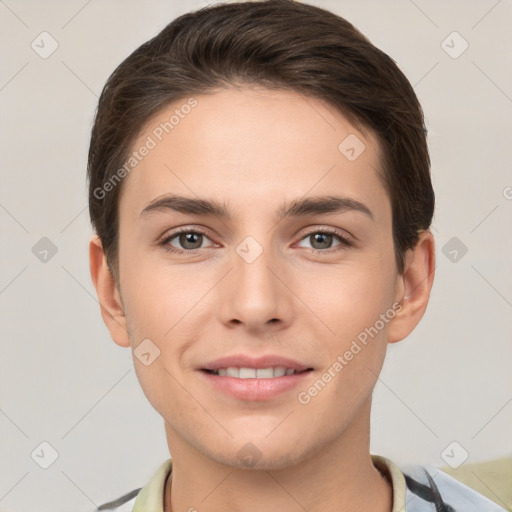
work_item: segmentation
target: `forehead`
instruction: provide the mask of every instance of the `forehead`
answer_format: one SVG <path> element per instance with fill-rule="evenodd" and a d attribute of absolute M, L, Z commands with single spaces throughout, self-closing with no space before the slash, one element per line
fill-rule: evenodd
<path fill-rule="evenodd" d="M 280 206 L 284 196 L 291 198 L 307 195 L 321 195 L 336 192 L 367 203 L 372 202 L 376 208 L 389 209 L 388 199 L 380 179 L 380 150 L 377 140 L 370 131 L 360 132 L 338 110 L 326 103 L 288 90 L 270 90 L 257 87 L 240 89 L 230 88 L 184 98 L 165 108 L 147 122 L 131 150 L 145 154 L 125 179 L 122 192 L 121 207 L 140 214 L 146 204 L 157 197 L 171 192 L 201 197 L 211 197 L 232 205 L 235 211 L 255 206 L 261 211 L 262 207 L 280 197 Z M 145 145 L 151 149 L 140 151 Z"/>

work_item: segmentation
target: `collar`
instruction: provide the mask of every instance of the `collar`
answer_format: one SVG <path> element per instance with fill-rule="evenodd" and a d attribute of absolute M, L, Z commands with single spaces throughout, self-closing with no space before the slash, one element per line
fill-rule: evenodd
<path fill-rule="evenodd" d="M 169 475 L 172 470 L 172 461 L 170 457 L 160 465 L 147 484 L 137 495 L 132 512 L 163 512 L 164 494 L 165 484 Z M 390 460 L 382 456 L 371 454 L 373 465 L 388 479 L 392 486 L 393 496 L 393 505 L 392 512 L 401 512 L 405 511 L 405 501 L 406 485 L 405 478 L 399 467 Z"/>

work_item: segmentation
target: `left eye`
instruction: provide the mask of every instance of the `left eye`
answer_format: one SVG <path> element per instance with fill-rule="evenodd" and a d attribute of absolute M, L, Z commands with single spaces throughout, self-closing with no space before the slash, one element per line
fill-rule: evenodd
<path fill-rule="evenodd" d="M 343 246 L 353 246 L 352 242 L 346 237 L 340 233 L 336 232 L 326 231 L 316 231 L 308 234 L 302 240 L 308 239 L 311 240 L 313 244 L 318 244 L 320 247 L 311 247 L 316 251 L 327 250 L 332 248 L 333 239 L 338 239 L 340 243 L 336 246 L 342 245 Z"/>

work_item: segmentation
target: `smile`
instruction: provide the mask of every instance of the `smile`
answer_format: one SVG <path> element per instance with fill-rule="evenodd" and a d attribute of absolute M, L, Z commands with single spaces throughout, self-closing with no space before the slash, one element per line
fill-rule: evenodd
<path fill-rule="evenodd" d="M 259 379 L 266 379 L 302 373 L 292 368 L 280 367 L 259 368 L 239 367 L 229 367 L 225 368 L 220 368 L 217 370 L 204 370 L 213 375 L 225 376 L 246 379 L 254 378 Z"/>
<path fill-rule="evenodd" d="M 291 391 L 299 386 L 304 386 L 305 381 L 314 372 L 311 368 L 300 371 L 291 368 L 281 367 L 255 368 L 243 367 L 227 367 L 216 370 L 210 369 L 204 369 L 198 373 L 204 377 L 207 384 L 223 394 L 235 399 L 245 401 L 266 401 Z"/>

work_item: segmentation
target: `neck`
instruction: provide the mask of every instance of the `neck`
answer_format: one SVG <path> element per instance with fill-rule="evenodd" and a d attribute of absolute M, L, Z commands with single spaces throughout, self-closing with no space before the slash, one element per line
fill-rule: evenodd
<path fill-rule="evenodd" d="M 164 499 L 164 512 L 186 511 L 213 512 L 228 510 L 235 512 L 288 511 L 329 512 L 371 510 L 375 512 L 391 512 L 393 499 L 391 483 L 373 466 L 369 449 L 369 421 L 370 403 L 362 407 L 364 411 L 352 422 L 338 438 L 320 447 L 316 446 L 297 463 L 292 466 L 269 470 L 241 469 L 218 462 L 193 448 L 166 423 L 167 438 L 173 462 L 172 473 L 167 482 Z"/>

